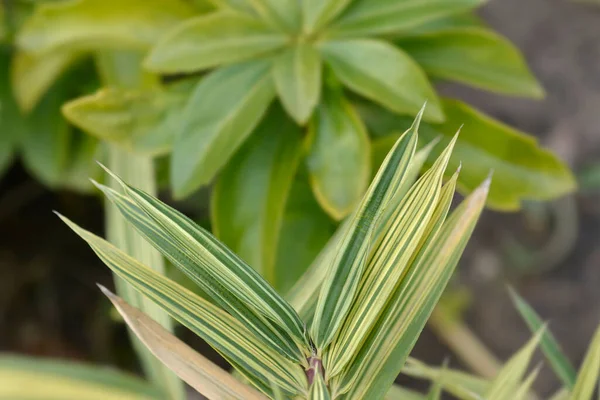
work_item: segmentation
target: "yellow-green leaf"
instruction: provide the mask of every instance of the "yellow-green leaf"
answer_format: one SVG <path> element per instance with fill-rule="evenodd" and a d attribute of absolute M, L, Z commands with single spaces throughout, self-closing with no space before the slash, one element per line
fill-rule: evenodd
<path fill-rule="evenodd" d="M 600 373 L 600 328 L 598 328 L 595 333 L 590 344 L 579 373 L 577 380 L 569 398 L 571 400 L 591 400 L 595 389 L 598 384 L 598 380 Z"/>
<path fill-rule="evenodd" d="M 353 0 L 302 0 L 303 26 L 303 30 L 305 34 L 311 34 L 326 25 L 345 9 Z"/>

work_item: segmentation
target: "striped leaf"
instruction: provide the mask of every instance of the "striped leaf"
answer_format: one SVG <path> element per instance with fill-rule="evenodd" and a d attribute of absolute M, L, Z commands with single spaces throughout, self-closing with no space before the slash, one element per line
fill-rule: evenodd
<path fill-rule="evenodd" d="M 119 209 L 124 217 L 167 258 L 210 296 L 218 304 L 249 327 L 253 332 L 269 342 L 290 359 L 305 364 L 305 354 L 308 348 L 304 325 L 295 311 L 259 274 L 208 232 L 177 211 L 149 195 L 120 181 L 124 191 L 124 195 L 101 185 L 97 185 Z"/>
<path fill-rule="evenodd" d="M 246 324 L 237 320 L 228 313 L 140 263 L 101 238 L 81 228 L 66 218 L 60 216 L 63 221 L 85 240 L 104 263 L 137 290 L 168 312 L 172 317 L 194 332 L 221 354 L 258 388 L 265 392 L 269 391 L 269 382 L 274 382 L 290 396 L 306 392 L 307 388 L 306 378 L 303 370 L 298 364 L 288 360 L 249 329 Z M 277 340 L 273 335 L 271 341 Z M 269 338 L 266 334 L 263 338 Z"/>
<path fill-rule="evenodd" d="M 484 206 L 491 179 L 487 179 L 482 185 L 467 198 L 460 205 L 443 224 L 439 232 L 432 232 L 425 245 L 398 284 L 393 294 L 377 320 L 375 325 L 346 370 L 333 380 L 333 393 L 344 394 L 343 398 L 354 399 L 382 399 L 400 371 L 406 359 L 449 280 L 469 238 Z"/>
<path fill-rule="evenodd" d="M 415 121 L 413 128 L 409 129 L 397 142 L 386 158 L 355 214 L 348 230 L 339 244 L 335 257 L 321 288 L 311 329 L 312 337 L 318 349 L 324 349 L 332 340 L 346 317 L 356 293 L 361 276 L 366 264 L 369 251 L 369 244 L 375 224 L 382 211 L 382 206 L 386 204 L 393 195 L 407 170 L 415 150 L 417 139 L 417 129 L 424 109 L 422 109 Z"/>
<path fill-rule="evenodd" d="M 595 388 L 598 383 L 598 380 L 600 372 L 600 328 L 598 328 L 593 338 L 583 363 L 580 369 L 576 383 L 569 398 L 571 400 L 591 400 Z"/>
<path fill-rule="evenodd" d="M 151 350 L 154 355 L 186 382 L 200 393 L 209 399 L 267 400 L 265 396 L 251 387 L 237 380 L 229 373 L 195 351 L 178 339 L 149 317 L 114 294 L 104 287 L 99 286 L 102 291 L 110 300 L 125 320 L 127 324 L 142 342 Z"/>
<path fill-rule="evenodd" d="M 430 229 L 437 231 L 442 223 L 449 208 L 454 192 L 455 184 L 447 185 L 443 203 L 439 203 L 443 175 L 452 150 L 453 142 L 433 166 L 411 189 L 400 201 L 394 196 L 385 207 L 395 210 L 389 220 L 383 222 L 386 226 L 383 235 L 375 241 L 367 267 L 360 281 L 359 289 L 350 312 L 324 361 L 329 378 L 335 376 L 343 370 L 354 356 L 378 319 L 379 314 L 392 295 L 396 285 L 409 267 L 414 253 Z M 436 217 L 434 226 L 430 227 L 434 214 Z M 438 203 L 441 209 L 437 213 Z"/>
<path fill-rule="evenodd" d="M 576 372 L 572 365 L 562 351 L 557 341 L 549 330 L 545 330 L 540 341 L 540 347 L 548 360 L 553 370 L 557 376 L 569 390 L 573 390 L 577 377 Z M 509 288 L 510 293 L 514 304 L 532 332 L 536 332 L 542 328 L 543 324 L 541 319 L 529 304 L 511 288 Z"/>
<path fill-rule="evenodd" d="M 519 400 L 525 400 L 529 398 L 532 385 L 539 374 L 540 366 L 537 366 L 527 377 L 521 384 L 517 389 L 514 395 L 514 397 L 510 397 L 510 399 Z"/>
<path fill-rule="evenodd" d="M 310 388 L 308 400 L 330 400 L 331 396 L 325 383 L 324 377 L 319 372 L 315 376 Z"/>

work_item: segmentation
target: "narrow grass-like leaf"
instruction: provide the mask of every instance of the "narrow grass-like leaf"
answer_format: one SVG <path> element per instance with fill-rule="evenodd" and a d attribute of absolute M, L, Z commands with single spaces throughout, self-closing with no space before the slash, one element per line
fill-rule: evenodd
<path fill-rule="evenodd" d="M 409 131 L 399 139 L 384 161 L 382 166 L 368 190 L 353 218 L 351 225 L 339 245 L 335 257 L 321 288 L 311 329 L 312 337 L 318 349 L 322 350 L 330 343 L 345 319 L 353 301 L 364 269 L 366 265 L 369 248 L 369 244 L 375 224 L 381 214 L 383 205 L 391 197 L 408 168 L 414 152 L 417 138 L 416 129 Z M 418 115 L 414 125 L 418 126 L 423 111 Z"/>
<path fill-rule="evenodd" d="M 600 326 L 596 331 L 590 344 L 582 365 L 579 371 L 578 377 L 574 387 L 569 398 L 571 400 L 591 400 L 595 389 L 598 384 L 598 379 L 600 372 Z"/>
<path fill-rule="evenodd" d="M 259 338 L 244 323 L 239 321 L 223 310 L 196 295 L 160 274 L 141 264 L 104 240 L 81 228 L 66 218 L 60 216 L 66 224 L 85 240 L 108 267 L 138 290 L 203 339 L 243 373 L 251 382 L 262 390 L 268 390 L 269 381 L 275 382 L 288 394 L 299 394 L 307 390 L 306 376 L 299 364 L 286 359 L 275 349 Z M 263 337 L 270 337 L 268 331 Z"/>
<path fill-rule="evenodd" d="M 530 395 L 530 391 L 533 384 L 539 373 L 541 366 L 537 366 L 527 377 L 518 387 L 515 392 L 509 400 L 526 400 Z"/>
<path fill-rule="evenodd" d="M 404 388 L 397 384 L 394 384 L 388 391 L 385 396 L 385 400 L 425 400 L 425 396 L 420 393 Z"/>
<path fill-rule="evenodd" d="M 540 341 L 540 347 L 548 360 L 553 370 L 566 387 L 572 390 L 575 384 L 577 377 L 577 373 L 570 362 L 561 350 L 560 346 L 552 334 L 549 330 L 545 330 Z M 541 319 L 529 304 L 513 289 L 509 287 L 509 292 L 516 307 L 522 317 L 532 332 L 537 332 L 544 325 Z"/>
<path fill-rule="evenodd" d="M 270 331 L 272 340 L 271 344 L 291 359 L 305 364 L 303 350 L 307 351 L 304 325 L 292 307 L 253 269 L 213 236 L 184 215 L 149 195 L 120 181 L 125 191 L 126 197 L 101 185 L 97 185 L 119 209 L 125 218 L 168 259 L 209 295 L 215 301 L 265 340 Z"/>
<path fill-rule="evenodd" d="M 311 385 L 309 393 L 308 400 L 331 400 L 331 396 L 325 382 L 324 378 L 321 373 L 316 373 L 313 381 Z"/>
<path fill-rule="evenodd" d="M 406 359 L 449 280 L 472 232 L 485 202 L 490 183 L 488 178 L 479 188 L 463 201 L 459 207 L 453 211 L 440 230 L 432 236 L 401 280 L 370 333 L 347 369 L 332 382 L 334 394 L 344 394 L 343 398 L 354 399 L 379 399 L 384 397 L 386 390 L 390 387 L 402 368 Z"/>
<path fill-rule="evenodd" d="M 444 220 L 450 205 L 454 191 L 454 185 L 448 185 L 436 219 L 432 219 L 438 208 L 443 175 L 454 143 L 451 143 L 433 167 L 413 186 L 402 200 L 393 199 L 385 205 L 394 211 L 386 223 L 385 234 L 375 241 L 367 267 L 360 281 L 359 288 L 349 313 L 325 359 L 325 366 L 330 378 L 340 373 L 354 357 L 378 319 L 379 315 L 392 296 L 398 282 L 409 268 L 414 252 L 418 250 L 425 237 L 429 236 L 429 230 L 437 232 Z M 430 227 L 430 222 L 434 222 L 434 226 Z"/>
<path fill-rule="evenodd" d="M 100 286 L 101 290 L 110 300 L 136 335 L 150 350 L 154 355 L 186 382 L 200 393 L 210 399 L 266 400 L 265 396 L 251 387 L 237 380 L 229 373 L 198 353 L 167 331 L 160 325 L 139 310 L 133 307 L 104 287 Z"/>

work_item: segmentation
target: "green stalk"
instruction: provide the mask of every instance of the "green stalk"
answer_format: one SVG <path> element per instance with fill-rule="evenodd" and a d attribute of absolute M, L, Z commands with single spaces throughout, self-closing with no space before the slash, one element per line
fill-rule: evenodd
<path fill-rule="evenodd" d="M 128 224 L 115 207 L 108 200 L 105 205 L 106 215 L 106 234 L 109 241 L 136 259 L 160 273 L 165 274 L 164 260 L 160 253 L 149 244 Z M 128 183 L 152 195 L 156 195 L 157 191 L 154 167 L 152 157 L 126 151 L 114 145 L 108 145 L 108 168 Z M 138 54 L 110 52 L 97 55 L 97 62 L 100 74 L 106 86 L 136 87 L 142 85 L 145 79 L 140 70 L 140 60 Z M 134 348 L 140 359 L 144 372 L 154 385 L 162 389 L 168 400 L 182 400 L 186 398 L 183 382 L 150 352 L 136 337 L 130 330 L 130 336 Z M 115 276 L 115 285 L 118 294 L 130 304 L 144 312 L 172 333 L 174 329 L 174 323 L 167 313 L 150 300 L 139 293 L 123 280 Z M 108 185 L 117 190 L 121 189 L 118 183 L 108 176 Z"/>

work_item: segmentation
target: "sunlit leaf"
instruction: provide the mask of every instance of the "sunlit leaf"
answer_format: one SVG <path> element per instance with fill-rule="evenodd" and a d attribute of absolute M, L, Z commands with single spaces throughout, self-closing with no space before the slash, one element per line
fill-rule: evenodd
<path fill-rule="evenodd" d="M 318 30 L 332 20 L 346 8 L 353 0 L 302 0 L 303 22 L 303 30 L 305 34 L 309 34 Z"/>
<path fill-rule="evenodd" d="M 600 328 L 598 328 L 595 333 L 590 344 L 582 365 L 580 368 L 578 377 L 574 387 L 569 398 L 571 400 L 591 400 L 595 389 L 598 384 L 600 372 Z"/>
<path fill-rule="evenodd" d="M 425 400 L 425 396 L 417 392 L 401 387 L 400 385 L 394 384 L 388 391 L 385 396 L 385 400 Z"/>

